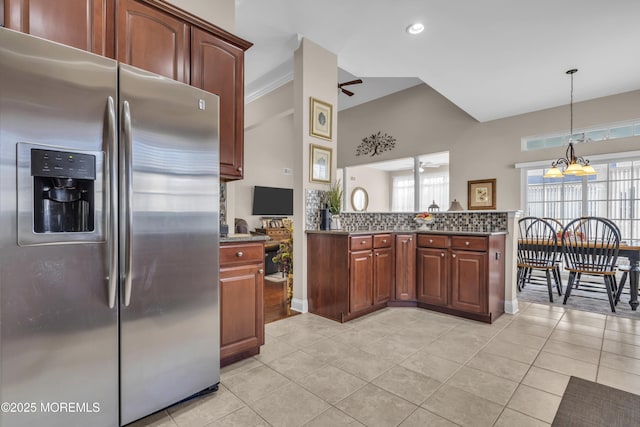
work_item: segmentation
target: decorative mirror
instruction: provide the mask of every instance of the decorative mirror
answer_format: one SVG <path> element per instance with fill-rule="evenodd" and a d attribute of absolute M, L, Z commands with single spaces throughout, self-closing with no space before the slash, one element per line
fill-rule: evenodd
<path fill-rule="evenodd" d="M 366 211 L 369 201 L 367 191 L 361 187 L 357 187 L 352 190 L 351 196 L 351 203 L 353 210 L 357 212 L 361 212 Z"/>

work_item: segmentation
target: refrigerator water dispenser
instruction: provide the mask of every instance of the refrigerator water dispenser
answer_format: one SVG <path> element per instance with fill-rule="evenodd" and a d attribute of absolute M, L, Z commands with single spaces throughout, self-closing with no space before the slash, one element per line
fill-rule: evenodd
<path fill-rule="evenodd" d="M 38 233 L 57 233 L 90 232 L 94 230 L 95 213 L 94 198 L 94 185 L 96 178 L 96 160 L 95 155 L 61 151 L 38 149 L 31 149 L 31 174 L 33 178 L 33 223 L 33 232 Z"/>
<path fill-rule="evenodd" d="M 57 146 L 18 141 L 16 162 L 17 230 L 17 243 L 21 246 L 83 243 L 106 241 L 105 228 L 109 211 L 104 200 L 109 193 L 105 190 L 104 151 L 79 150 L 76 146 Z"/>

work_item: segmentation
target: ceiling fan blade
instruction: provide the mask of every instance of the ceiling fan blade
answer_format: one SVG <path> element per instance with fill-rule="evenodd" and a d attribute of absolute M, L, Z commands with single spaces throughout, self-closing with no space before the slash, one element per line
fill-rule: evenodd
<path fill-rule="evenodd" d="M 346 89 L 342 88 L 340 88 L 343 93 L 349 96 L 353 96 L 354 94 L 354 92 L 352 92 Z"/>
<path fill-rule="evenodd" d="M 342 88 L 342 86 L 357 84 L 360 84 L 364 82 L 360 79 L 355 79 L 357 80 L 354 80 L 342 83 L 339 84 L 338 87 Z"/>

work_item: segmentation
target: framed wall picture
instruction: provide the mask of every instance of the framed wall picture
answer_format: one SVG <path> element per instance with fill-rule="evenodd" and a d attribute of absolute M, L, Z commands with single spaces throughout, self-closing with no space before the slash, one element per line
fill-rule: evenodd
<path fill-rule="evenodd" d="M 485 180 L 478 180 L 468 181 L 468 210 L 496 210 L 496 179 L 487 179 Z"/>
<path fill-rule="evenodd" d="M 332 140 L 332 104 L 327 103 L 312 97 L 310 99 L 310 135 L 316 137 L 328 140 Z"/>
<path fill-rule="evenodd" d="M 330 183 L 331 181 L 332 149 L 312 144 L 310 146 L 310 182 Z"/>

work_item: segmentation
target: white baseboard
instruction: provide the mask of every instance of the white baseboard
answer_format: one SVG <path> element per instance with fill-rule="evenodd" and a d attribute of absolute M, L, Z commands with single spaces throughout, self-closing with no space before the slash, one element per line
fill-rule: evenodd
<path fill-rule="evenodd" d="M 519 310 L 518 305 L 518 301 L 519 300 L 515 299 L 510 301 L 506 300 L 505 301 L 504 305 L 505 313 L 510 314 L 517 314 Z"/>
<path fill-rule="evenodd" d="M 308 312 L 308 302 L 306 299 L 304 300 L 296 298 L 292 298 L 291 307 L 292 310 L 304 313 Z"/>

